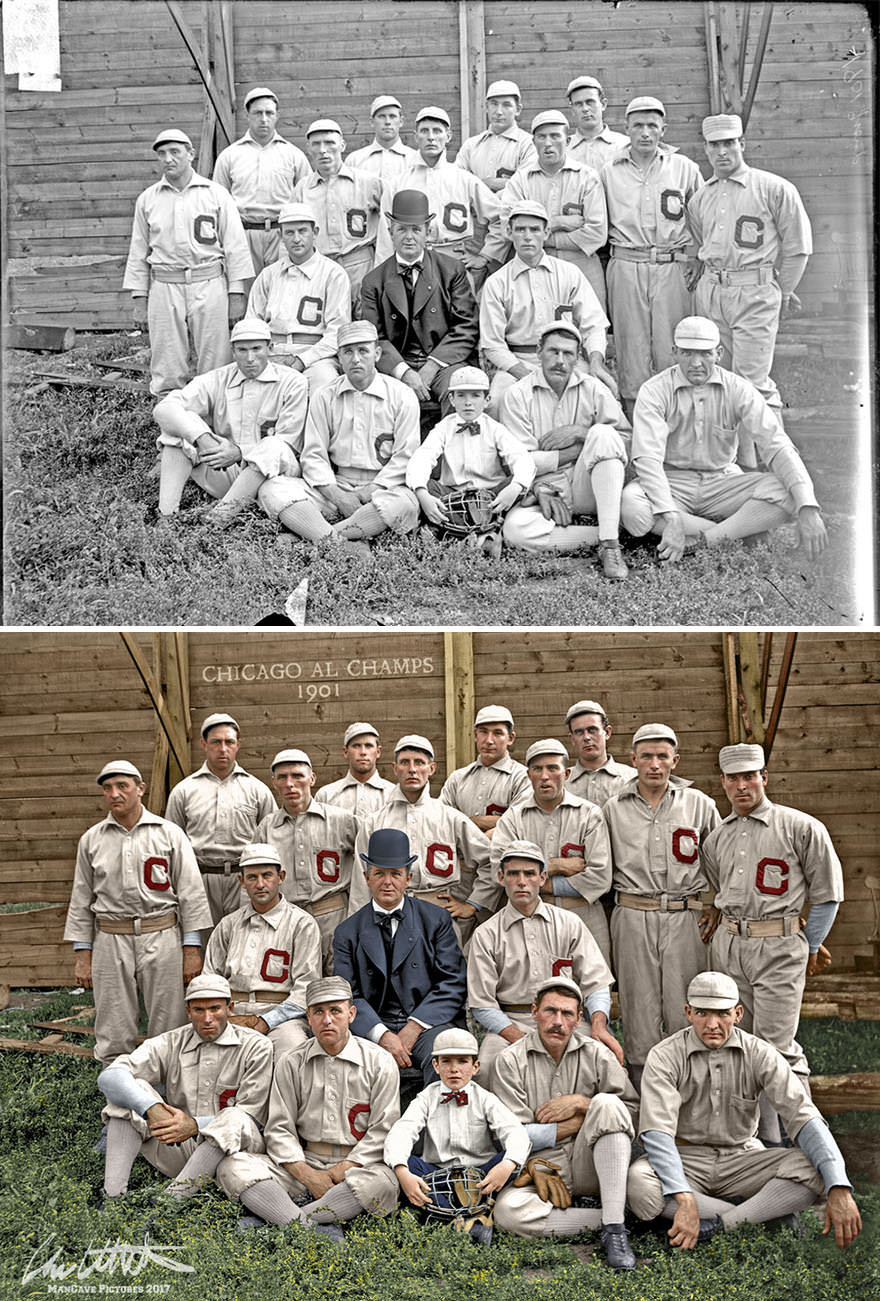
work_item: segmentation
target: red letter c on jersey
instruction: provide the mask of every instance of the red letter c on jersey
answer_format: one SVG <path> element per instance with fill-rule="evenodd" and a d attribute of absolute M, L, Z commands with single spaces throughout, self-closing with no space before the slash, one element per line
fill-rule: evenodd
<path fill-rule="evenodd" d="M 558 958 L 554 960 L 552 964 L 552 976 L 556 977 L 562 974 L 564 968 L 572 968 L 573 964 L 571 959 Z"/>
<path fill-rule="evenodd" d="M 757 865 L 755 882 L 757 890 L 768 895 L 778 896 L 787 892 L 789 888 L 788 876 L 789 872 L 789 865 L 783 860 L 772 858 L 763 858 Z M 780 883 L 777 887 L 766 884 L 766 868 L 778 869 Z"/>
<path fill-rule="evenodd" d="M 317 874 L 320 880 L 327 883 L 334 883 L 338 881 L 340 876 L 339 865 L 339 854 L 335 851 L 326 849 L 318 852 L 316 859 Z M 327 863 L 332 865 L 328 868 L 324 868 Z"/>
<path fill-rule="evenodd" d="M 674 857 L 680 862 L 689 864 L 697 861 L 699 849 L 699 837 L 697 832 L 690 828 L 677 828 L 672 835 L 672 848 Z M 691 853 L 685 853 L 682 847 L 682 841 L 691 843 Z"/>
<path fill-rule="evenodd" d="M 434 843 L 427 848 L 425 862 L 426 870 L 433 875 L 441 877 L 450 877 L 454 870 L 454 856 L 452 847 L 444 844 Z M 441 864 L 436 860 L 441 856 Z"/>
<path fill-rule="evenodd" d="M 169 890 L 171 883 L 168 874 L 168 862 L 166 858 L 154 856 L 145 860 L 143 869 L 144 883 L 148 889 L 160 891 Z M 161 874 L 154 877 L 154 870 Z"/>
<path fill-rule="evenodd" d="M 282 983 L 288 978 L 290 965 L 291 955 L 286 951 L 275 949 L 266 949 L 260 969 L 260 976 L 263 980 L 274 983 Z M 270 961 L 273 957 L 281 959 L 281 971 L 279 975 L 270 975 L 268 969 Z"/>
<path fill-rule="evenodd" d="M 361 1103 L 363 1104 L 356 1104 L 348 1111 L 348 1121 L 350 1130 L 356 1141 L 360 1141 L 366 1134 L 366 1129 L 361 1130 L 355 1127 L 355 1120 L 359 1113 L 369 1113 L 370 1109 L 369 1104 Z"/>
<path fill-rule="evenodd" d="M 200 215 L 195 217 L 193 225 L 194 237 L 197 242 L 204 245 L 217 245 L 218 237 L 215 217 L 211 215 Z"/>
<path fill-rule="evenodd" d="M 219 1098 L 219 1109 L 224 1109 L 233 1103 L 237 1094 L 237 1088 L 227 1088 L 220 1093 Z"/>

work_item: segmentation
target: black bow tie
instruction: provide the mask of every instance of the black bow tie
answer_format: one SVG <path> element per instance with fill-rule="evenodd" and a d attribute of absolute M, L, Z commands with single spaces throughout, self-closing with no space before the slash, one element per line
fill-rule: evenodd
<path fill-rule="evenodd" d="M 414 283 L 414 272 L 422 272 L 422 262 L 411 263 L 406 265 L 398 263 L 398 268 L 400 276 L 411 285 Z"/>
<path fill-rule="evenodd" d="M 394 920 L 401 922 L 403 914 L 403 909 L 398 909 L 389 913 L 377 914 L 375 918 L 376 924 L 390 935 L 392 922 Z"/>
<path fill-rule="evenodd" d="M 445 1103 L 450 1101 L 454 1098 L 458 1106 L 463 1106 L 468 1104 L 468 1097 L 465 1090 L 451 1090 L 441 1096 L 441 1103 Z"/>
<path fill-rule="evenodd" d="M 463 422 L 455 432 L 459 434 L 467 434 L 471 436 L 476 436 L 480 434 L 480 426 L 478 421 Z"/>

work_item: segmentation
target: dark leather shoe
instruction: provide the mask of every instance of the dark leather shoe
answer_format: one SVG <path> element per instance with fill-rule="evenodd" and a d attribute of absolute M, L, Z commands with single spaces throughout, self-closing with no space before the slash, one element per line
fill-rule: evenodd
<path fill-rule="evenodd" d="M 633 1269 L 636 1264 L 636 1259 L 629 1242 L 629 1236 L 624 1224 L 604 1224 L 601 1229 L 601 1241 L 608 1265 L 613 1269 Z"/>
<path fill-rule="evenodd" d="M 704 1219 L 700 1218 L 699 1225 L 700 1225 L 697 1240 L 698 1245 L 708 1241 L 722 1230 L 722 1223 L 719 1215 Z"/>

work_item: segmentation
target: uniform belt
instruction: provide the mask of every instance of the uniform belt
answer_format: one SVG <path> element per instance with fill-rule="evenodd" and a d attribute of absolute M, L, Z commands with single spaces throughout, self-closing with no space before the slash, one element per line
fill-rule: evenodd
<path fill-rule="evenodd" d="M 663 893 L 658 896 L 643 896 L 618 891 L 616 895 L 616 902 L 623 907 L 643 911 L 665 911 L 669 912 L 702 911 L 703 906 L 701 896 L 669 896 Z"/>
<path fill-rule="evenodd" d="M 755 268 L 731 269 L 705 267 L 703 274 L 723 286 L 739 284 L 746 284 L 761 285 L 773 282 L 775 275 L 774 267 L 769 265 Z"/>
<path fill-rule="evenodd" d="M 224 273 L 223 263 L 214 262 L 190 268 L 172 268 L 152 266 L 151 271 L 153 280 L 165 283 L 189 283 L 222 277 Z"/>
<path fill-rule="evenodd" d="M 657 263 L 668 263 L 687 260 L 687 254 L 682 250 L 662 250 L 655 247 L 641 249 L 624 246 L 612 245 L 611 253 L 614 258 L 634 262 Z"/>
<path fill-rule="evenodd" d="M 205 863 L 198 861 L 199 870 L 202 874 L 230 876 L 238 874 L 240 869 L 238 861 L 227 860 L 221 863 Z"/>
<path fill-rule="evenodd" d="M 319 916 L 336 911 L 345 907 L 347 902 L 347 895 L 343 892 L 337 892 L 302 905 L 312 916 Z"/>
<path fill-rule="evenodd" d="M 575 897 L 571 896 L 555 896 L 551 890 L 545 894 L 542 890 L 541 895 L 553 906 L 576 910 L 588 906 L 588 901 L 584 898 L 580 896 Z"/>
<path fill-rule="evenodd" d="M 280 333 L 272 332 L 271 339 L 273 345 L 277 343 L 297 344 L 302 343 L 309 344 L 313 344 L 319 341 L 323 336 L 318 333 L 295 332 L 291 333 Z"/>
<path fill-rule="evenodd" d="M 500 1004 L 500 1009 L 504 1012 L 508 1013 L 512 1012 L 519 1013 L 526 1013 L 531 1011 L 532 1004 L 525 1004 L 517 1003 L 515 1004 Z"/>
<path fill-rule="evenodd" d="M 375 252 L 375 240 L 359 244 L 348 250 L 337 252 L 328 252 L 324 255 L 344 267 L 349 262 L 361 260 L 371 252 Z"/>
<path fill-rule="evenodd" d="M 515 345 L 507 342 L 508 351 L 520 356 L 535 356 L 537 352 L 537 343 L 529 345 Z"/>
<path fill-rule="evenodd" d="M 280 228 L 278 219 L 267 219 L 260 221 L 248 220 L 242 219 L 242 225 L 245 230 L 268 230 Z"/>
<path fill-rule="evenodd" d="M 129 919 L 125 920 L 97 919 L 97 926 L 100 931 L 113 934 L 141 934 L 169 929 L 177 925 L 178 919 L 176 912 L 172 912 L 155 917 Z"/>
<path fill-rule="evenodd" d="M 234 1002 L 272 1004 L 279 1004 L 286 1001 L 290 995 L 291 991 L 273 991 L 263 990 L 245 991 L 232 989 L 231 998 Z"/>
<path fill-rule="evenodd" d="M 449 887 L 424 891 L 418 890 L 411 891 L 412 897 L 418 898 L 424 901 L 436 903 L 442 907 L 451 897 Z"/>
<path fill-rule="evenodd" d="M 431 250 L 463 250 L 467 242 L 467 236 L 455 240 L 443 241 L 438 241 L 430 245 Z"/>
<path fill-rule="evenodd" d="M 328 1156 L 335 1157 L 339 1159 L 346 1157 L 353 1149 L 354 1145 L 334 1144 L 322 1141 L 308 1141 L 304 1144 L 305 1150 L 319 1156 Z"/>
<path fill-rule="evenodd" d="M 723 914 L 722 920 L 729 933 L 749 938 L 791 935 L 798 934 L 801 928 L 800 916 L 761 920 L 736 919 Z"/>

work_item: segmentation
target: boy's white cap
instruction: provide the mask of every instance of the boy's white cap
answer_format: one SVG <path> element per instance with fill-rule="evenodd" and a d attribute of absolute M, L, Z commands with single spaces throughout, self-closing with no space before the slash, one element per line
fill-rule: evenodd
<path fill-rule="evenodd" d="M 472 366 L 462 366 L 453 372 L 448 385 L 448 390 L 483 390 L 488 391 L 490 387 L 490 382 L 487 376 L 480 368 Z"/>
<path fill-rule="evenodd" d="M 453 1028 L 442 1031 L 435 1039 L 431 1051 L 433 1057 L 449 1056 L 462 1054 L 478 1056 L 478 1044 L 474 1035 L 464 1029 Z"/>

